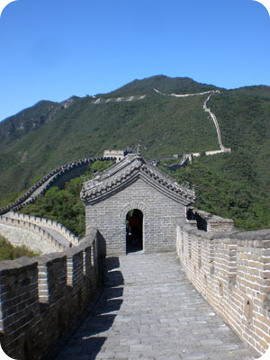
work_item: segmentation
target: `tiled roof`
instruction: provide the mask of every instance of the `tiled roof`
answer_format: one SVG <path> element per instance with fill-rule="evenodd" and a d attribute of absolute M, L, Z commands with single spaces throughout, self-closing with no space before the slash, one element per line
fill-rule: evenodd
<path fill-rule="evenodd" d="M 148 163 L 138 154 L 128 154 L 122 161 L 114 165 L 92 180 L 85 182 L 81 194 L 82 200 L 92 203 L 96 203 L 109 197 L 122 190 L 140 178 L 158 191 L 164 194 L 172 199 L 185 205 L 189 205 L 195 201 L 195 192 L 179 185 L 175 180 L 160 171 L 155 167 Z"/>

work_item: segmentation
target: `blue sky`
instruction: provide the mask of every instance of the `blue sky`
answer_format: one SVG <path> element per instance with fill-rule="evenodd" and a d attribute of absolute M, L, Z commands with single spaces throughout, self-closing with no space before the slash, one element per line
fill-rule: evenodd
<path fill-rule="evenodd" d="M 270 85 L 270 19 L 266 9 L 260 4 L 251 0 L 163 0 L 94 0 L 18 0 L 9 4 L 3 11 L 0 21 L 0 121 L 42 100 L 62 101 L 73 95 L 82 96 L 110 92 L 133 80 L 161 74 L 173 77 L 190 77 L 199 82 L 212 84 L 230 89 L 248 85 Z"/>

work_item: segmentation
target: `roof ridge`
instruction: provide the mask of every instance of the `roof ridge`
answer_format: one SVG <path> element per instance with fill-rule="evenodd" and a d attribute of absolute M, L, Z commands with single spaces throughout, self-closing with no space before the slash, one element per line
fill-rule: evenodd
<path fill-rule="evenodd" d="M 97 202 L 118 192 L 136 180 L 140 177 L 152 187 L 178 202 L 180 202 L 185 205 L 190 205 L 195 199 L 195 192 L 180 185 L 176 180 L 162 172 L 144 160 L 141 155 L 137 153 L 137 154 L 127 154 L 124 159 L 114 166 L 106 170 L 95 178 L 84 183 L 81 195 L 82 200 L 90 202 Z"/>

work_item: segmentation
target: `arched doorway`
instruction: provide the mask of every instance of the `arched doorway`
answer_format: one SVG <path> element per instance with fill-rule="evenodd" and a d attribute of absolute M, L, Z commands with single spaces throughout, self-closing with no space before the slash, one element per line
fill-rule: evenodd
<path fill-rule="evenodd" d="M 143 250 L 143 213 L 138 209 L 133 209 L 128 212 L 126 216 L 126 253 L 136 252 L 139 251 Z"/>

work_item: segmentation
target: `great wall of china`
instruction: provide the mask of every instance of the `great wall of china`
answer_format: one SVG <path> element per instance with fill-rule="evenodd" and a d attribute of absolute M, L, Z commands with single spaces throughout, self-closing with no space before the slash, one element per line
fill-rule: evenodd
<path fill-rule="evenodd" d="M 84 315 L 86 310 L 91 308 L 103 276 L 106 241 L 97 228 L 90 228 L 84 240 L 76 238 L 60 224 L 48 220 L 16 213 L 20 209 L 43 193 L 51 186 L 56 185 L 60 186 L 71 178 L 79 176 L 97 159 L 85 159 L 56 168 L 18 200 L 0 210 L 0 225 L 11 227 L 19 231 L 28 230 L 37 234 L 47 244 L 49 253 L 32 259 L 25 258 L 0 262 L 0 283 L 1 289 L 0 326 L 1 344 L 9 356 L 22 360 L 31 359 L 45 359 L 59 338 Z M 192 208 L 193 217 L 186 219 L 184 215 L 179 213 L 179 218 L 175 226 L 175 248 L 183 268 L 189 279 L 198 291 L 233 330 L 258 354 L 263 355 L 268 349 L 270 341 L 270 229 L 250 232 L 241 232 L 234 229 L 233 222 Z M 127 197 L 122 205 L 126 212 L 130 208 L 137 207 L 146 212 L 146 205 Z M 215 120 L 207 104 L 213 93 L 211 92 L 203 105 L 204 110 Z M 220 152 L 228 152 L 218 135 Z M 64 240 L 56 240 L 50 231 L 57 231 Z M 159 213 L 165 223 L 168 218 L 169 212 Z M 171 96 L 195 96 L 195 94 L 178 95 L 173 93 Z M 147 185 L 143 190 L 145 195 L 149 190 Z M 111 157 L 104 157 L 97 160 L 107 160 Z M 220 131 L 216 125 L 217 135 Z M 150 224 L 144 224 L 150 229 Z M 69 247 L 71 241 L 73 246 Z"/>
<path fill-rule="evenodd" d="M 22 360 L 46 358 L 50 349 L 67 329 L 74 325 L 93 304 L 96 298 L 103 274 L 103 258 L 98 248 L 99 233 L 93 230 L 78 246 L 63 252 L 56 252 L 31 259 L 23 258 L 12 261 L 4 261 L 0 263 L 1 305 L 0 333 L 2 349 L 12 358 Z"/>
<path fill-rule="evenodd" d="M 216 116 L 207 105 L 213 95 L 220 94 L 220 90 L 213 90 L 197 93 L 178 94 L 174 93 L 167 94 L 163 93 L 157 89 L 154 88 L 153 91 L 158 94 L 162 96 L 168 96 L 175 97 L 180 99 L 183 98 L 208 95 L 207 99 L 203 103 L 202 107 L 205 112 L 208 113 L 211 118 L 212 119 L 216 129 L 218 142 L 220 149 L 205 151 L 206 156 L 213 155 L 222 153 L 231 152 L 231 149 L 224 146 L 222 142 L 220 127 Z M 147 95 L 138 95 L 136 96 L 118 97 L 114 98 L 110 98 L 104 99 L 100 97 L 99 98 L 93 97 L 92 104 L 98 105 L 111 102 L 128 102 L 141 100 L 145 99 Z M 186 154 L 183 156 L 187 158 L 192 155 L 196 157 L 202 155 L 199 153 L 195 153 L 191 154 Z"/>
<path fill-rule="evenodd" d="M 184 98 L 198 96 L 203 96 L 208 95 L 207 99 L 204 101 L 203 106 L 203 110 L 208 113 L 211 118 L 213 121 L 216 129 L 218 142 L 220 150 L 213 150 L 205 151 L 205 155 L 209 156 L 210 155 L 214 155 L 229 152 L 231 152 L 231 149 L 223 146 L 220 128 L 218 121 L 215 114 L 211 112 L 211 110 L 207 105 L 213 95 L 217 94 L 221 94 L 219 90 L 212 90 L 199 93 L 183 94 L 177 94 L 173 93 L 169 94 L 165 94 L 161 92 L 157 89 L 154 89 L 155 92 L 163 96 L 170 96 L 178 98 Z M 200 153 L 193 153 L 191 154 L 187 154 L 183 155 L 183 161 L 186 159 L 190 159 L 193 155 L 193 157 L 197 157 L 201 155 Z"/>

